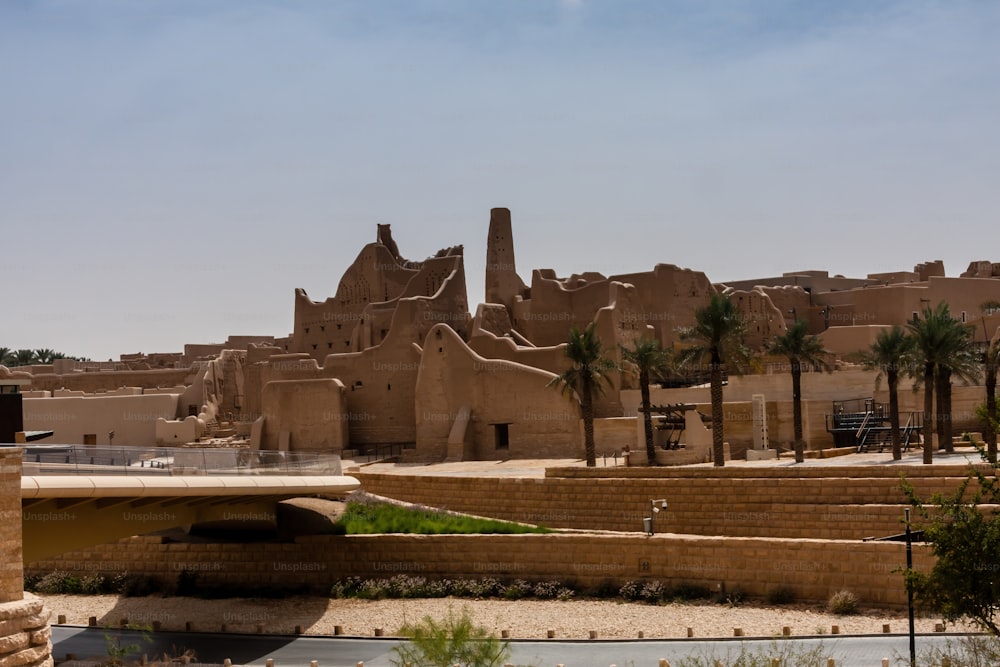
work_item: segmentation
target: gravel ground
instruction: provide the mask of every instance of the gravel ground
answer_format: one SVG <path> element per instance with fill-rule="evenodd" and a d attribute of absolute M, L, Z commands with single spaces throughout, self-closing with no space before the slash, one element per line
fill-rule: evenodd
<path fill-rule="evenodd" d="M 586 639 L 595 630 L 598 638 L 636 638 L 641 631 L 646 638 L 685 638 L 690 627 L 695 637 L 733 637 L 735 628 L 741 628 L 745 636 L 769 637 L 781 634 L 783 627 L 789 627 L 792 635 L 830 634 L 836 624 L 841 634 L 880 634 L 887 623 L 892 633 L 907 632 L 907 615 L 883 610 L 863 610 L 859 615 L 837 616 L 801 604 L 776 607 L 687 603 L 674 603 L 660 606 L 600 600 L 559 601 L 434 599 L 369 601 L 353 599 L 341 600 L 301 596 L 277 600 L 265 599 L 206 600 L 178 597 L 122 598 L 115 596 L 85 596 L 43 595 L 54 623 L 61 614 L 69 625 L 86 625 L 90 617 L 95 615 L 99 626 L 116 626 L 125 619 L 134 624 L 150 626 L 158 620 L 163 630 L 183 630 L 189 621 L 193 630 L 218 632 L 223 624 L 230 632 L 257 632 L 260 625 L 266 633 L 293 634 L 298 625 L 306 635 L 333 635 L 338 625 L 345 635 L 374 636 L 376 628 L 393 637 L 405 622 L 415 622 L 428 615 L 439 619 L 467 607 L 477 623 L 493 629 L 497 634 L 508 630 L 510 638 L 544 638 L 551 629 L 557 638 Z M 934 632 L 938 618 L 917 617 L 917 632 Z M 962 625 L 949 625 L 948 631 L 973 629 Z"/>

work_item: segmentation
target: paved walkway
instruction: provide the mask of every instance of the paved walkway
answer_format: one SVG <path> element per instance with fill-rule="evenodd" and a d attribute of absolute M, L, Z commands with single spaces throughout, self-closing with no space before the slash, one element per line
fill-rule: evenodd
<path fill-rule="evenodd" d="M 371 473 L 442 476 L 511 477 L 538 478 L 544 477 L 546 468 L 573 467 L 585 467 L 585 461 L 578 459 L 512 459 L 503 461 L 469 461 L 438 463 L 376 463 L 368 464 L 345 460 L 343 466 L 348 475 L 353 470 Z M 905 453 L 900 461 L 893 461 L 891 452 L 851 454 L 821 459 L 806 459 L 802 464 L 795 464 L 792 453 L 785 453 L 781 459 L 759 461 L 731 460 L 726 462 L 726 467 L 753 468 L 794 467 L 829 467 L 866 465 L 877 466 L 922 466 L 922 451 L 915 449 Z M 934 457 L 935 464 L 948 465 L 960 465 L 983 462 L 978 451 L 971 447 L 957 448 L 953 453 L 935 452 Z M 615 459 L 598 457 L 597 467 L 615 467 Z M 686 469 L 695 468 L 713 469 L 712 463 L 677 466 Z M 617 465 L 621 466 L 620 456 Z"/>

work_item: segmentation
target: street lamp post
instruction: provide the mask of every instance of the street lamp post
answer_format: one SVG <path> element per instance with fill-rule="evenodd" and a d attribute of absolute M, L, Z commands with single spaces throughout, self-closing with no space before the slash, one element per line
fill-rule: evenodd
<path fill-rule="evenodd" d="M 652 535 L 655 533 L 654 520 L 654 516 L 662 510 L 666 510 L 668 506 L 667 499 L 650 499 L 650 516 L 644 520 L 644 526 L 648 535 Z"/>
<path fill-rule="evenodd" d="M 906 564 L 907 568 L 906 577 L 906 584 L 908 603 L 909 639 L 910 667 L 916 667 L 915 652 L 914 606 L 914 600 L 912 580 L 912 538 L 910 516 L 910 507 L 904 508 L 906 528 L 905 532 L 906 538 Z"/>

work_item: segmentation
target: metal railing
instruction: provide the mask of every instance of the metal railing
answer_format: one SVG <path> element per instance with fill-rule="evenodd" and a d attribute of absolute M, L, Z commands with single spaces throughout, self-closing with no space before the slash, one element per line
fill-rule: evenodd
<path fill-rule="evenodd" d="M 218 475 L 342 475 L 341 459 L 339 455 L 322 453 L 265 451 L 237 448 L 98 447 L 83 445 L 23 445 L 23 475 Z"/>

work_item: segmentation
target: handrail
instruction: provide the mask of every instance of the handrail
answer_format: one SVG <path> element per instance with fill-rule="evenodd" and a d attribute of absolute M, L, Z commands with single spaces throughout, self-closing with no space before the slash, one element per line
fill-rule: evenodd
<path fill-rule="evenodd" d="M 314 452 L 287 452 L 241 448 L 214 448 L 130 447 L 126 446 L 100 447 L 74 444 L 66 445 L 21 445 L 24 475 L 72 475 L 77 474 L 148 475 L 342 475 L 340 455 Z"/>

